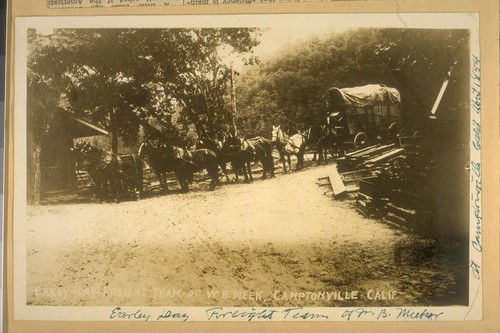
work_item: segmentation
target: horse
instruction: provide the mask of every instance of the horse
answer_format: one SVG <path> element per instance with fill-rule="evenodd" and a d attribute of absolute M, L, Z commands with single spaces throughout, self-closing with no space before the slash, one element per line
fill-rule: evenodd
<path fill-rule="evenodd" d="M 263 171 L 262 179 L 267 179 L 267 173 L 270 173 L 271 177 L 274 177 L 274 165 L 271 142 L 265 138 L 259 137 L 244 139 L 234 135 L 227 137 L 223 144 L 223 152 L 230 158 L 236 177 L 237 182 L 240 169 L 242 171 L 246 182 L 252 182 L 253 178 L 251 170 L 251 162 L 258 161 L 261 163 Z"/>
<path fill-rule="evenodd" d="M 84 143 L 75 147 L 77 169 L 86 170 L 95 185 L 95 191 L 96 199 L 101 202 L 105 201 L 110 196 L 115 202 L 119 202 L 120 198 L 120 193 L 124 191 L 132 195 L 135 200 L 139 199 L 143 189 L 142 182 L 142 164 L 139 159 L 133 155 L 127 154 L 114 154 L 108 151 L 92 146 L 88 143 Z M 107 194 L 105 188 L 109 185 L 111 193 Z"/>
<path fill-rule="evenodd" d="M 285 160 L 285 156 L 288 162 L 289 170 L 291 170 L 291 155 L 295 155 L 297 159 L 296 169 L 299 170 L 303 168 L 304 156 L 305 149 L 306 145 L 306 139 L 302 134 L 298 133 L 291 136 L 290 137 L 284 133 L 279 126 L 273 126 L 272 133 L 272 141 L 277 149 L 280 155 L 280 160 L 282 161 L 284 173 L 287 173 L 286 167 Z"/>
<path fill-rule="evenodd" d="M 222 171 L 223 175 L 226 179 L 226 182 L 229 182 L 229 178 L 226 165 L 230 162 L 230 158 L 223 151 L 223 143 L 220 141 L 206 137 L 204 138 L 199 138 L 196 143 L 196 149 L 208 149 L 216 153 L 217 157 L 217 161 L 220 169 Z"/>
<path fill-rule="evenodd" d="M 341 146 L 342 138 L 333 130 L 329 128 L 325 125 L 320 126 L 312 126 L 304 133 L 306 138 L 306 144 L 314 150 L 314 154 L 313 161 L 316 161 L 316 155 L 318 155 L 317 162 L 319 164 L 326 161 L 329 152 L 333 158 L 341 156 Z"/>
<path fill-rule="evenodd" d="M 210 190 L 214 190 L 219 181 L 218 174 L 218 166 L 217 155 L 212 150 L 206 149 L 201 149 L 189 150 L 170 145 L 162 145 L 162 149 L 165 149 L 167 160 L 171 161 L 175 173 L 183 192 L 189 192 L 189 184 L 193 182 L 194 174 L 196 172 L 205 169 L 208 173 L 211 181 L 209 186 Z"/>
<path fill-rule="evenodd" d="M 174 171 L 173 163 L 167 159 L 167 154 L 166 147 L 160 144 L 158 144 L 155 148 L 152 143 L 147 141 L 141 142 L 138 152 L 138 157 L 147 162 L 149 166 L 153 169 L 160 183 L 160 187 L 163 192 L 168 191 L 167 178 L 166 172 Z"/>

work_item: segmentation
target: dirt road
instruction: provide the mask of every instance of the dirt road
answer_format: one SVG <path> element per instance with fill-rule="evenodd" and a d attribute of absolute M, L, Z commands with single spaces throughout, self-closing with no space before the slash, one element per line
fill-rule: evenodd
<path fill-rule="evenodd" d="M 403 232 L 362 216 L 355 211 L 350 201 L 335 201 L 323 194 L 323 189 L 315 184 L 317 177 L 325 175 L 330 165 L 279 176 L 273 179 L 255 181 L 251 184 L 224 184 L 212 192 L 202 187 L 187 194 L 173 193 L 132 202 L 101 204 L 91 203 L 30 207 L 27 229 L 27 304 L 40 305 L 151 305 L 207 306 L 212 305 L 237 306 L 338 306 L 367 305 L 379 306 L 453 304 L 464 302 L 464 268 L 454 261 L 453 249 L 445 249 L 434 241 L 408 236 Z"/>

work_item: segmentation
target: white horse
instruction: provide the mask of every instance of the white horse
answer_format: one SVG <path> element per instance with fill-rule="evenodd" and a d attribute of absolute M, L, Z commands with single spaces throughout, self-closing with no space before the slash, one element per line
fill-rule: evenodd
<path fill-rule="evenodd" d="M 291 170 L 291 155 L 297 156 L 297 160 L 296 169 L 299 170 L 303 168 L 304 154 L 305 149 L 306 145 L 306 140 L 304 136 L 300 133 L 289 136 L 284 133 L 280 128 L 280 126 L 273 126 L 272 135 L 272 141 L 275 145 L 280 155 L 280 158 L 283 164 L 283 169 L 285 174 L 287 171 L 285 161 L 285 156 L 288 162 L 289 170 Z"/>

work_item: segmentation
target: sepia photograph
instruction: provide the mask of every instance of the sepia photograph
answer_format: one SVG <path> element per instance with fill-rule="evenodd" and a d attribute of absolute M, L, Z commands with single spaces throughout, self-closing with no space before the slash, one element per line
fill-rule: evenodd
<path fill-rule="evenodd" d="M 179 321 L 241 320 L 418 321 L 481 319 L 481 183 L 480 60 L 477 16 L 470 14 L 283 14 L 277 15 L 203 16 L 134 18 L 24 18 L 16 20 L 16 86 L 21 92 L 16 94 L 14 180 L 14 280 L 16 319 Z M 56 314 L 62 309 L 74 312 L 67 317 Z"/>

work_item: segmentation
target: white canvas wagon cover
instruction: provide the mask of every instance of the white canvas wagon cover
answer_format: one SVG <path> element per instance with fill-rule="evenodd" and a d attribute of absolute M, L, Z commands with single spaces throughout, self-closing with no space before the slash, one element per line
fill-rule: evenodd
<path fill-rule="evenodd" d="M 380 84 L 371 84 L 363 86 L 339 89 L 334 87 L 330 88 L 328 92 L 332 106 L 342 107 L 349 106 L 361 107 L 385 104 L 389 103 L 395 106 L 399 106 L 401 101 L 399 90 Z"/>

